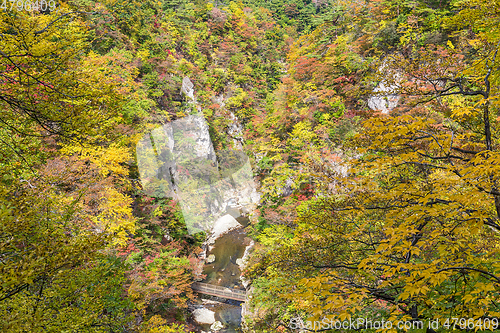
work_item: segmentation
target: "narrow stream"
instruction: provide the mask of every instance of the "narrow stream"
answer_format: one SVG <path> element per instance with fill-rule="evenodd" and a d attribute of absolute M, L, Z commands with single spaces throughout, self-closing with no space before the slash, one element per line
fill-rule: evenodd
<path fill-rule="evenodd" d="M 247 237 L 244 228 L 238 228 L 230 231 L 218 238 L 212 246 L 211 245 L 206 256 L 215 255 L 215 261 L 204 265 L 203 273 L 207 277 L 201 282 L 230 288 L 245 289 L 240 280 L 241 271 L 236 261 L 242 258 L 246 248 L 250 243 L 251 239 Z M 216 332 L 240 332 L 241 320 L 241 302 L 232 300 L 227 300 L 204 295 L 200 295 L 200 304 L 203 304 L 203 308 L 215 312 L 215 320 L 221 322 L 225 327 Z M 237 217 L 238 222 L 244 226 L 248 226 L 249 220 L 245 217 Z M 209 323 L 204 325 L 198 325 L 200 329 L 206 332 L 211 331 Z M 209 301 L 201 301 L 202 298 Z"/>
<path fill-rule="evenodd" d="M 217 239 L 211 251 L 208 252 L 208 255 L 215 255 L 215 262 L 205 264 L 203 272 L 206 276 L 204 283 L 207 283 L 231 288 L 244 289 L 239 278 L 241 273 L 239 267 L 236 262 L 237 259 L 242 258 L 246 247 L 249 243 L 244 230 L 240 228 L 231 231 Z"/>

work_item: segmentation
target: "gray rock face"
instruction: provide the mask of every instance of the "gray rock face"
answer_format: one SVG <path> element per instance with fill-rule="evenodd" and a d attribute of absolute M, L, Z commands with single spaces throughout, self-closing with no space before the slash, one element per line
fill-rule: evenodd
<path fill-rule="evenodd" d="M 293 187 L 292 189 L 293 181 L 293 180 L 289 178 L 289 179 L 286 180 L 285 185 L 282 190 L 281 195 L 285 197 L 291 195 L 293 192 Z"/>
<path fill-rule="evenodd" d="M 193 101 L 195 100 L 194 93 L 194 85 L 189 78 L 190 77 L 185 76 L 182 82 L 181 93 L 183 93 L 189 98 Z"/>
<path fill-rule="evenodd" d="M 140 176 L 147 194 L 156 197 L 172 197 L 177 198 L 176 193 L 180 190 L 181 176 L 178 169 L 183 169 L 194 163 L 193 161 L 203 161 L 215 163 L 216 157 L 215 152 L 210 137 L 207 125 L 202 114 L 197 115 L 190 115 L 186 117 L 164 125 L 153 130 L 149 135 L 145 135 L 139 142 L 136 148 L 137 158 Z"/>
<path fill-rule="evenodd" d="M 233 143 L 235 148 L 240 149 L 242 149 L 243 135 L 243 128 L 238 119 L 234 114 L 235 113 L 231 112 L 230 117 L 231 123 L 227 131 L 229 135 L 233 138 Z"/>
<path fill-rule="evenodd" d="M 373 95 L 368 100 L 368 107 L 373 110 L 381 111 L 382 113 L 387 114 L 396 107 L 399 101 L 400 97 L 397 93 L 400 83 L 402 79 L 400 73 L 389 68 L 389 66 L 384 61 L 378 69 L 378 71 L 383 77 L 382 81 L 379 83 L 373 91 Z"/>
<path fill-rule="evenodd" d="M 373 91 L 375 93 L 383 93 L 387 92 L 389 94 L 385 94 L 373 96 L 368 99 L 368 105 L 370 109 L 374 110 L 378 110 L 385 114 L 389 113 L 389 112 L 396 107 L 400 98 L 398 94 L 391 94 L 388 92 L 394 91 L 397 87 L 394 85 L 390 86 L 386 86 L 382 81 Z"/>
<path fill-rule="evenodd" d="M 209 128 L 202 113 L 190 115 L 166 124 L 153 130 L 150 134 L 146 134 L 138 143 L 136 150 L 137 160 L 141 181 L 146 194 L 153 197 L 170 197 L 179 201 L 189 233 L 193 234 L 200 231 L 210 231 L 215 221 L 226 212 L 226 208 L 234 206 L 242 209 L 247 206 L 257 204 L 260 199 L 260 195 L 257 191 L 248 157 L 241 149 L 220 151 L 215 151 L 210 138 Z M 182 86 L 181 91 L 192 100 L 188 103 L 197 105 L 192 82 L 185 76 Z M 233 125 L 230 130 L 234 137 L 242 136 L 241 126 L 234 114 Z M 227 205 L 231 199 L 231 205 Z"/>

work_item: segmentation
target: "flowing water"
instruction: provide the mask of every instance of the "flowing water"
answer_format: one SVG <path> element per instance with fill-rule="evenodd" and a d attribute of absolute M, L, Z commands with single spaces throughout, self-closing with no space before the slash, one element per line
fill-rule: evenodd
<path fill-rule="evenodd" d="M 250 239 L 246 237 L 246 233 L 243 228 L 232 230 L 218 238 L 207 253 L 207 257 L 212 254 L 215 255 L 215 261 L 204 265 L 203 273 L 207 277 L 201 282 L 231 288 L 245 290 L 240 280 L 241 272 L 236 260 L 242 258 L 246 248 L 250 243 Z M 215 302 L 204 302 L 203 307 L 215 312 L 215 320 L 221 322 L 225 327 L 217 332 L 238 332 L 241 325 L 241 302 L 216 298 L 210 296 L 202 295 L 200 298 L 215 300 Z M 248 225 L 249 221 L 247 217 L 237 217 L 238 222 L 244 226 Z M 205 331 L 210 331 L 210 325 L 198 325 Z"/>
<path fill-rule="evenodd" d="M 205 264 L 203 272 L 206 276 L 204 283 L 212 284 L 231 288 L 244 289 L 239 278 L 241 273 L 239 267 L 236 262 L 236 260 L 243 257 L 248 242 L 245 231 L 241 228 L 228 232 L 216 240 L 212 250 L 208 252 L 208 255 L 215 254 L 215 261 L 209 264 Z"/>

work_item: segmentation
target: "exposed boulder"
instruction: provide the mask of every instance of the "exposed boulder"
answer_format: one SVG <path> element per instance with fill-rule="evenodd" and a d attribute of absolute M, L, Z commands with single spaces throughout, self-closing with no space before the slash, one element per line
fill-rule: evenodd
<path fill-rule="evenodd" d="M 200 308 L 195 310 L 194 309 L 193 314 L 194 320 L 200 324 L 213 324 L 215 321 L 215 312 L 205 308 Z"/>
<path fill-rule="evenodd" d="M 211 254 L 207 257 L 206 262 L 208 264 L 215 262 L 216 258 L 214 254 Z"/>
<path fill-rule="evenodd" d="M 232 216 L 228 214 L 226 214 L 218 219 L 215 223 L 213 229 L 212 228 L 212 233 L 208 240 L 208 244 L 212 244 L 216 242 L 214 241 L 222 235 L 234 229 L 236 229 L 242 227 L 242 225 Z"/>
<path fill-rule="evenodd" d="M 215 331 L 219 331 L 220 330 L 224 327 L 222 323 L 220 321 L 216 321 L 211 325 L 210 329 Z"/>

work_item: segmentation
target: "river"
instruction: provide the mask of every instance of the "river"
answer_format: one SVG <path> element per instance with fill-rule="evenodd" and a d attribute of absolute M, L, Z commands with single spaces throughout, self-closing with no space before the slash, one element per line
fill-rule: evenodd
<path fill-rule="evenodd" d="M 251 239 L 247 237 L 244 227 L 249 223 L 249 219 L 245 217 L 236 217 L 237 221 L 244 226 L 243 227 L 231 230 L 219 237 L 207 252 L 207 258 L 212 255 L 215 255 L 215 261 L 204 264 L 203 273 L 207 277 L 201 282 L 230 288 L 241 289 L 245 289 L 240 279 L 241 271 L 237 261 L 243 257 L 246 249 L 251 243 Z M 215 321 L 221 322 L 224 327 L 216 332 L 240 332 L 241 322 L 242 318 L 241 313 L 242 309 L 241 306 L 242 302 L 232 300 L 228 300 L 200 294 L 197 304 L 195 305 L 198 310 L 203 309 L 207 314 L 206 310 L 214 312 Z M 204 331 L 207 332 L 211 331 L 211 324 L 196 324 L 200 332 Z"/>

